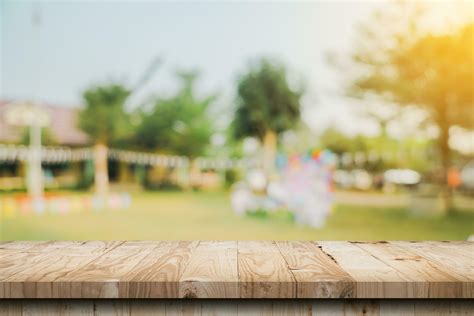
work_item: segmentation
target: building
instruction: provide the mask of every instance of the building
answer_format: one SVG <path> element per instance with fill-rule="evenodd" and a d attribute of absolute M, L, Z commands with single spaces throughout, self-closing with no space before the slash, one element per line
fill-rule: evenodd
<path fill-rule="evenodd" d="M 136 159 L 122 159 L 109 148 L 108 169 L 108 178 L 115 190 L 131 190 L 139 188 L 143 185 L 150 189 L 168 189 L 182 187 L 190 187 L 188 179 L 189 167 L 175 163 L 176 156 L 161 155 L 161 164 L 142 160 L 143 153 L 131 152 Z M 93 142 L 83 131 L 78 128 L 78 108 L 44 104 L 40 104 L 39 108 L 49 114 L 50 120 L 48 126 L 42 129 L 44 146 L 72 149 L 88 148 L 92 150 Z M 85 188 L 93 183 L 94 175 L 94 169 L 92 157 L 77 161 L 71 158 L 54 161 L 43 160 L 42 167 L 45 179 L 45 189 L 70 188 Z M 0 101 L 0 146 L 11 145 L 24 146 L 29 144 L 28 126 L 19 126 L 10 124 L 6 114 L 13 108 L 20 107 L 26 104 L 14 101 Z M 22 159 L 2 159 L 0 154 L 0 191 L 21 190 L 26 188 L 26 178 L 27 162 Z M 201 173 L 200 169 L 193 172 L 196 184 L 191 186 L 203 188 L 214 188 L 220 186 L 222 176 L 218 173 L 216 168 L 204 168 L 205 172 Z M 148 153 L 146 157 L 151 157 L 154 153 Z M 28 150 L 22 147 L 24 151 Z"/>
<path fill-rule="evenodd" d="M 77 127 L 77 118 L 78 108 L 43 104 L 39 106 L 50 115 L 51 122 L 47 129 L 50 133 L 52 137 L 52 141 L 56 146 L 79 147 L 87 146 L 89 144 L 89 140 L 86 134 Z M 25 127 L 10 125 L 5 119 L 5 114 L 9 108 L 19 105 L 14 101 L 0 101 L 0 143 L 7 144 L 21 144 L 27 131 Z"/>
<path fill-rule="evenodd" d="M 73 148 L 85 147 L 91 145 L 87 135 L 77 127 L 77 118 L 78 108 L 52 105 L 46 104 L 42 104 L 38 106 L 50 116 L 50 124 L 43 131 L 44 136 L 47 136 L 46 145 Z M 77 186 L 82 179 L 82 171 L 85 167 L 85 162 L 64 162 L 60 163 L 43 163 L 43 168 L 45 176 L 45 187 L 48 188 L 68 187 Z M 5 145 L 26 145 L 28 142 L 28 127 L 24 126 L 11 125 L 6 118 L 7 112 L 11 109 L 22 105 L 18 101 L 8 100 L 0 100 L 0 144 Z M 12 161 L 0 161 L 0 190 L 12 190 L 25 188 L 26 163 L 21 161 L 14 160 Z"/>

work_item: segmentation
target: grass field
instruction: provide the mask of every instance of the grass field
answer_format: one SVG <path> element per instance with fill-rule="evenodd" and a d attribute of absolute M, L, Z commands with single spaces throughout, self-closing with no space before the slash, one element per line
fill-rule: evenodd
<path fill-rule="evenodd" d="M 335 210 L 323 229 L 315 229 L 294 223 L 291 214 L 284 212 L 279 212 L 269 215 L 256 215 L 241 217 L 235 216 L 230 207 L 228 193 L 158 192 L 160 193 L 138 193 L 132 196 L 132 206 L 126 210 L 105 210 L 101 212 L 90 211 L 72 214 L 59 214 L 38 216 L 31 214 L 8 219 L 2 218 L 0 225 L 0 239 L 5 240 L 90 240 L 94 239 L 109 240 L 113 239 L 126 240 L 159 240 L 180 239 L 184 240 L 197 239 L 227 240 L 231 239 L 244 240 L 253 239 L 300 240 L 464 240 L 474 232 L 474 212 L 458 213 L 439 218 L 421 218 L 412 216 L 403 207 L 380 207 L 356 205 L 336 205 Z"/>

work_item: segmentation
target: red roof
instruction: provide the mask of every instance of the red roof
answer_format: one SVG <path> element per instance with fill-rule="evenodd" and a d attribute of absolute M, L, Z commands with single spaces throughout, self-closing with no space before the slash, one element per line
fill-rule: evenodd
<path fill-rule="evenodd" d="M 48 128 L 58 145 L 69 146 L 79 146 L 89 144 L 89 137 L 81 130 L 77 127 L 77 118 L 79 109 L 76 107 L 70 107 L 51 105 L 41 104 L 40 107 L 49 112 L 51 118 L 51 122 Z M 8 107 L 15 106 L 16 101 L 0 101 L 0 143 L 19 143 L 24 133 L 25 127 L 11 125 L 6 122 L 4 113 Z"/>

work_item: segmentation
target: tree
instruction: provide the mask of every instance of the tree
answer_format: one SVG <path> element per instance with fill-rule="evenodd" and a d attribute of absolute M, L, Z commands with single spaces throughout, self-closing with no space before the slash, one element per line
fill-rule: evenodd
<path fill-rule="evenodd" d="M 194 85 L 198 74 L 190 72 L 177 74 L 182 82 L 182 86 L 175 96 L 168 98 L 158 98 L 153 101 L 151 111 L 148 112 L 142 111 L 142 121 L 136 131 L 134 144 L 140 148 L 151 149 L 174 154 L 183 155 L 190 157 L 195 157 L 203 153 L 210 141 L 210 138 L 214 131 L 214 122 L 209 112 L 209 108 L 215 100 L 216 96 L 212 95 L 202 98 L 197 98 L 194 92 Z"/>
<path fill-rule="evenodd" d="M 269 173 L 273 165 L 276 150 L 277 136 L 281 133 L 292 128 L 299 121 L 300 115 L 300 99 L 302 92 L 290 88 L 287 79 L 286 69 L 281 65 L 263 59 L 258 63 L 251 66 L 247 73 L 239 79 L 237 92 L 238 96 L 237 101 L 237 106 L 234 117 L 233 124 L 234 136 L 238 139 L 249 137 L 256 137 L 262 142 L 264 147 L 263 164 L 265 170 Z"/>
<path fill-rule="evenodd" d="M 94 156 L 95 168 L 95 186 L 97 194 L 105 195 L 108 191 L 107 146 L 129 135 L 131 131 L 128 116 L 124 109 L 124 105 L 131 92 L 125 87 L 119 84 L 113 83 L 90 88 L 83 93 L 84 106 L 79 115 L 79 126 L 91 137 L 95 144 Z"/>
<path fill-rule="evenodd" d="M 353 56 L 354 63 L 362 70 L 352 84 L 350 90 L 351 94 L 363 97 L 372 93 L 380 96 L 386 100 L 402 106 L 414 105 L 425 110 L 428 114 L 430 119 L 439 129 L 438 148 L 444 176 L 442 182 L 446 208 L 451 209 L 451 193 L 447 185 L 447 171 L 450 165 L 449 129 L 455 125 L 470 129 L 474 128 L 473 104 L 474 70 L 473 58 L 474 28 L 473 24 L 469 24 L 452 33 L 440 34 L 433 34 L 417 30 L 414 18 L 406 19 L 405 27 L 401 27 L 396 32 L 380 34 L 376 30 L 383 30 L 384 16 L 380 13 L 374 16 L 373 23 L 365 25 L 361 32 L 361 42 Z"/>
<path fill-rule="evenodd" d="M 341 155 L 345 153 L 354 153 L 358 151 L 366 151 L 365 144 L 361 144 L 361 142 L 356 142 L 353 137 L 348 136 L 336 129 L 331 127 L 329 127 L 323 131 L 319 138 L 320 143 L 322 147 L 330 150 L 336 154 Z"/>

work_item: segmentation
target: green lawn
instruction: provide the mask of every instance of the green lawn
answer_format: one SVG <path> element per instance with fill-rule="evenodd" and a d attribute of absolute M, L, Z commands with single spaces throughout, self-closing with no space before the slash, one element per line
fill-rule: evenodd
<path fill-rule="evenodd" d="M 132 207 L 126 210 L 108 210 L 100 212 L 89 211 L 81 213 L 61 215 L 61 214 L 37 216 L 32 214 L 8 219 L 1 218 L 0 227 L 0 239 L 5 240 L 84 240 L 101 239 L 106 240 L 117 239 L 126 240 L 189 239 L 243 240 L 247 239 L 332 240 L 464 240 L 474 232 L 474 212 L 465 212 L 438 218 L 420 218 L 412 216 L 402 208 L 391 208 L 338 205 L 324 228 L 316 229 L 294 223 L 289 213 L 281 212 L 266 216 L 258 215 L 239 217 L 231 211 L 228 193 L 156 192 L 134 194 Z"/>

